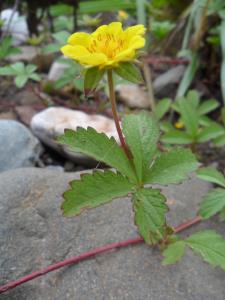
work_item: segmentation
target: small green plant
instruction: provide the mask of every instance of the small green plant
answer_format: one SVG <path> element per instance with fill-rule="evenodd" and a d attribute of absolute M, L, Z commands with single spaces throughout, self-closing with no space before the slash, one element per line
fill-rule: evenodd
<path fill-rule="evenodd" d="M 218 101 L 214 99 L 206 100 L 201 103 L 199 95 L 197 91 L 190 91 L 187 95 L 187 97 L 182 97 L 176 100 L 176 101 L 172 106 L 175 111 L 180 115 L 179 120 L 177 127 L 181 127 L 181 129 L 175 129 L 172 125 L 168 124 L 163 126 L 165 133 L 162 137 L 161 141 L 168 144 L 184 144 L 191 145 L 194 150 L 195 145 L 201 143 L 216 139 L 224 134 L 224 130 L 222 126 L 208 118 L 207 114 L 212 111 L 216 109 L 219 105 Z"/>
<path fill-rule="evenodd" d="M 40 81 L 41 79 L 40 75 L 38 75 L 35 71 L 37 70 L 37 66 L 36 66 L 32 64 L 24 65 L 24 63 L 20 62 L 16 62 L 18 63 L 11 64 L 7 66 L 3 67 L 0 68 L 0 76 L 11 76 L 15 77 L 14 81 L 16 86 L 19 88 L 21 88 L 26 84 L 29 79 L 36 81 Z"/>
<path fill-rule="evenodd" d="M 169 264 L 178 261 L 184 254 L 187 246 L 202 256 L 204 260 L 215 266 L 225 269 L 225 242 L 222 236 L 211 230 L 200 231 L 183 240 L 174 235 L 175 230 L 167 224 L 166 215 L 169 209 L 166 203 L 166 199 L 159 189 L 154 187 L 155 184 L 165 185 L 181 183 L 189 173 L 195 171 L 198 166 L 195 156 L 189 149 L 173 149 L 167 152 L 159 152 L 158 145 L 160 133 L 156 118 L 146 113 L 123 116 L 121 129 L 116 106 L 113 79 L 114 72 L 121 77 L 129 81 L 138 82 L 142 79 L 138 68 L 132 63 L 136 52 L 131 52 L 134 56 L 129 58 L 129 63 L 126 56 L 129 51 L 120 47 L 115 43 L 122 43 L 120 39 L 122 36 L 129 41 L 131 31 L 135 35 L 139 46 L 143 32 L 143 27 L 139 25 L 130 28 L 124 32 L 121 27 L 119 22 L 100 27 L 92 36 L 85 33 L 75 33 L 68 40 L 69 44 L 62 48 L 62 52 L 85 66 L 84 77 L 84 88 L 93 91 L 106 73 L 109 89 L 109 98 L 111 103 L 113 116 L 120 141 L 121 147 L 113 137 L 109 138 L 103 133 L 99 133 L 91 127 L 74 130 L 66 129 L 64 134 L 58 138 L 59 143 L 67 146 L 72 151 L 82 153 L 104 163 L 113 168 L 113 170 L 95 171 L 86 174 L 82 174 L 80 179 L 72 181 L 69 189 L 64 194 L 64 201 L 62 205 L 63 215 L 68 216 L 76 216 L 86 210 L 94 208 L 107 203 L 116 198 L 129 195 L 131 199 L 134 215 L 134 221 L 138 228 L 140 234 L 148 245 L 158 245 L 165 255 L 164 264 Z M 185 105 L 186 99 L 180 100 L 177 104 L 183 121 L 187 127 L 189 132 L 197 132 L 198 122 L 189 124 L 185 113 L 186 109 L 190 118 L 190 107 L 196 112 L 196 118 L 202 116 L 216 106 L 215 101 L 211 101 L 204 105 L 200 105 L 198 94 L 194 93 L 187 95 L 193 106 Z M 86 42 L 91 38 L 93 43 L 92 52 L 85 56 L 87 50 L 83 43 L 85 37 L 85 45 L 90 45 Z M 158 120 L 165 112 L 161 106 L 158 110 Z M 167 98 L 165 102 L 170 103 Z"/>
<path fill-rule="evenodd" d="M 0 60 L 3 59 L 7 58 L 8 56 L 16 54 L 20 54 L 21 53 L 20 49 L 12 46 L 12 37 L 6 36 L 8 37 L 3 38 L 2 42 L 1 40 L 0 49 Z"/>

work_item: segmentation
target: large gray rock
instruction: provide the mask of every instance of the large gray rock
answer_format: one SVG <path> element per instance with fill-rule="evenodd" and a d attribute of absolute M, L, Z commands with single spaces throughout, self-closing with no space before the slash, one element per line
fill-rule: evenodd
<path fill-rule="evenodd" d="M 18 122 L 13 120 L 0 120 L 0 172 L 7 170 L 12 169 L 23 167 L 33 166 L 37 161 L 42 151 L 41 145 L 39 142 L 25 126 Z"/>
<path fill-rule="evenodd" d="M 133 223 L 133 215 L 130 202 L 128 198 L 116 200 L 111 203 L 84 213 L 75 218 L 64 218 L 61 214 L 60 207 L 62 200 L 61 194 L 68 188 L 68 181 L 80 177 L 79 173 L 71 174 L 34 168 L 29 168 L 5 172 L 0 175 L 0 218 L 1 222 L 0 233 L 0 284 L 24 275 L 53 263 L 102 245 L 138 236 L 137 230 Z M 161 256 L 157 249 L 153 249 L 143 244 L 142 244 L 101 255 L 73 266 L 67 267 L 36 279 L 0 296 L 2 300 L 104 300 L 109 299 L 116 300 L 120 299 L 139 300 L 153 299 L 162 300 L 224 300 L 225 290 L 225 273 L 219 269 L 214 269 L 190 252 L 177 265 L 165 267 L 161 266 Z M 194 216 L 201 198 L 207 191 L 209 187 L 206 183 L 193 178 L 178 186 L 172 186 L 163 188 L 171 208 L 168 218 L 172 224 L 177 224 L 186 219 Z M 186 234 L 201 228 L 221 228 L 221 223 L 214 219 L 189 230 Z M 220 232 L 225 235 L 224 229 Z"/>

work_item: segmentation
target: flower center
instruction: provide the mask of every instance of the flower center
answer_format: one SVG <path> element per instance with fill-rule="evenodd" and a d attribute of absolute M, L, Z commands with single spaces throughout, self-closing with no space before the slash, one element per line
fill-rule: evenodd
<path fill-rule="evenodd" d="M 113 34 L 108 34 L 98 34 L 97 37 L 94 38 L 90 45 L 88 49 L 91 53 L 104 53 L 107 57 L 111 59 L 115 57 L 117 53 L 121 52 L 124 48 L 125 44 L 125 40 L 120 37 L 117 37 Z"/>

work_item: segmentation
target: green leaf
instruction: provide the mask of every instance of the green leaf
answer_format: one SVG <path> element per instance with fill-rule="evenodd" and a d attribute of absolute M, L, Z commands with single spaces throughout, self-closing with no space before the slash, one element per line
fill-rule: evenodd
<path fill-rule="evenodd" d="M 87 95 L 88 94 L 94 90 L 102 78 L 104 74 L 104 69 L 100 70 L 98 67 L 94 67 L 86 70 L 84 80 L 84 85 L 85 95 L 87 90 L 88 91 Z"/>
<path fill-rule="evenodd" d="M 220 213 L 219 217 L 220 219 L 220 221 L 225 221 L 225 206 Z"/>
<path fill-rule="evenodd" d="M 200 101 L 200 96 L 198 91 L 194 90 L 190 90 L 187 94 L 186 98 L 187 100 L 191 105 L 194 109 L 197 109 L 199 105 Z"/>
<path fill-rule="evenodd" d="M 203 128 L 201 132 L 199 134 L 198 132 L 197 141 L 198 142 L 200 143 L 208 141 L 212 139 L 218 138 L 220 136 L 224 134 L 224 128 L 220 125 L 216 123 L 212 122 L 211 122 L 210 126 Z"/>
<path fill-rule="evenodd" d="M 172 144 L 190 144 L 194 141 L 192 139 L 186 132 L 174 129 L 172 131 L 172 129 L 170 130 L 162 136 L 161 141 L 165 143 Z"/>
<path fill-rule="evenodd" d="M 197 169 L 198 164 L 194 155 L 189 149 L 177 149 L 170 152 L 163 153 L 157 158 L 152 166 L 146 175 L 145 179 L 145 183 L 166 185 L 171 184 L 176 184 L 182 182 L 187 176 L 191 172 Z"/>
<path fill-rule="evenodd" d="M 110 171 L 101 172 L 103 171 L 97 171 L 90 174 L 82 174 L 80 180 L 75 180 L 71 182 L 71 189 L 64 193 L 64 197 L 65 201 L 63 203 L 62 208 L 65 216 L 72 216 L 80 214 L 83 210 L 93 208 L 104 204 L 116 198 L 124 196 L 128 194 L 132 189 L 132 184 L 124 177 L 121 174 Z"/>
<path fill-rule="evenodd" d="M 66 44 L 67 41 L 70 35 L 70 33 L 66 31 L 59 31 L 59 32 L 52 34 L 52 35 L 55 41 L 56 40 L 59 44 L 63 45 Z"/>
<path fill-rule="evenodd" d="M 182 97 L 179 101 L 179 109 L 181 114 L 182 120 L 186 128 L 189 135 L 193 138 L 197 136 L 198 128 L 198 115 L 196 110 L 187 99 L 183 98 Z"/>
<path fill-rule="evenodd" d="M 145 242 L 151 245 L 156 243 L 164 238 L 167 232 L 167 228 L 165 215 L 168 210 L 166 203 L 166 199 L 161 193 L 160 195 L 160 190 L 154 189 L 141 189 L 134 194 L 133 201 L 133 207 L 135 214 L 135 222 L 142 237 L 144 238 Z"/>
<path fill-rule="evenodd" d="M 167 98 L 163 98 L 165 99 L 162 99 L 156 104 L 155 111 L 154 110 L 155 115 L 158 120 L 162 119 L 166 113 L 167 113 L 170 108 L 171 104 L 171 99 Z"/>
<path fill-rule="evenodd" d="M 0 76 L 11 76 L 16 75 L 16 73 L 14 69 L 9 65 L 10 66 L 0 67 Z"/>
<path fill-rule="evenodd" d="M 143 81 L 143 79 L 139 69 L 133 64 L 129 62 L 122 62 L 124 63 L 120 63 L 118 67 L 114 68 L 114 71 L 121 77 L 131 82 L 135 83 L 139 83 Z"/>
<path fill-rule="evenodd" d="M 18 88 L 22 88 L 26 83 L 28 80 L 28 76 L 26 74 L 23 74 L 16 76 L 15 80 L 15 84 Z"/>
<path fill-rule="evenodd" d="M 20 62 L 15 62 L 17 63 L 11 64 L 11 68 L 15 71 L 16 74 L 20 75 L 25 74 L 25 67 L 24 63 Z"/>
<path fill-rule="evenodd" d="M 44 53 L 42 54 L 47 54 L 54 53 L 59 51 L 61 47 L 61 45 L 57 44 L 50 44 L 46 46 L 45 46 L 42 51 Z"/>
<path fill-rule="evenodd" d="M 164 265 L 168 265 L 173 264 L 177 262 L 183 257 L 185 253 L 185 249 L 186 247 L 185 242 L 181 240 L 182 241 L 177 241 L 168 245 L 168 246 L 163 252 L 164 259 L 162 263 Z"/>
<path fill-rule="evenodd" d="M 210 190 L 208 194 L 204 197 L 204 201 L 200 204 L 200 208 L 199 212 L 200 216 L 204 219 L 207 219 L 213 216 L 222 210 L 225 206 L 225 190 L 220 188 L 216 188 L 218 189 L 214 189 Z"/>
<path fill-rule="evenodd" d="M 37 68 L 37 66 L 33 64 L 28 64 L 26 67 L 26 71 L 28 74 L 32 74 Z"/>
<path fill-rule="evenodd" d="M 224 176 L 220 172 L 215 169 L 210 167 L 205 167 L 207 168 L 202 168 L 197 171 L 197 175 L 200 179 L 208 181 L 219 185 L 225 188 L 225 180 Z"/>
<path fill-rule="evenodd" d="M 139 181 L 143 181 L 144 174 L 150 164 L 156 152 L 157 148 L 157 142 L 159 138 L 159 129 L 153 117 L 152 117 L 147 113 L 143 113 L 135 115 L 134 114 L 125 116 L 122 122 L 123 132 L 125 136 L 126 142 L 130 149 L 132 154 L 136 171 Z"/>
<path fill-rule="evenodd" d="M 213 144 L 218 147 L 221 147 L 225 145 L 225 134 L 222 135 L 213 140 Z"/>
<path fill-rule="evenodd" d="M 214 99 L 210 99 L 210 100 L 205 101 L 199 106 L 198 111 L 199 115 L 203 115 L 208 113 L 214 110 L 219 106 L 219 102 L 218 101 Z"/>
<path fill-rule="evenodd" d="M 132 167 L 129 161 L 121 147 L 117 143 L 113 137 L 109 138 L 103 133 L 99 133 L 94 129 L 90 127 L 86 129 L 78 127 L 76 131 L 66 129 L 64 135 L 58 137 L 58 141 L 62 144 L 67 145 L 71 151 L 78 152 L 85 154 L 99 161 L 101 161 L 112 167 L 116 169 L 124 175 L 136 182 L 136 176 Z"/>
<path fill-rule="evenodd" d="M 40 81 L 41 79 L 40 75 L 35 73 L 32 74 L 31 75 L 30 73 L 29 78 L 35 81 Z"/>
<path fill-rule="evenodd" d="M 213 266 L 218 266 L 225 270 L 225 241 L 223 237 L 212 230 L 204 230 L 206 231 L 199 232 L 192 235 L 188 238 L 186 240 L 186 244 L 190 247 L 191 247 L 193 251 L 202 256 L 203 260 L 207 262 Z"/>

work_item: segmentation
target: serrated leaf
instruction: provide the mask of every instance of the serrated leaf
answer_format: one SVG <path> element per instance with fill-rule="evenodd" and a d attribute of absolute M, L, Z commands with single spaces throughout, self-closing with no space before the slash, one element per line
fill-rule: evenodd
<path fill-rule="evenodd" d="M 157 119 L 159 120 L 163 118 L 166 113 L 167 113 L 170 108 L 171 104 L 171 99 L 167 98 L 163 98 L 165 99 L 161 99 L 156 105 L 154 113 Z"/>
<path fill-rule="evenodd" d="M 185 242 L 181 240 L 182 241 L 177 241 L 168 245 L 168 246 L 163 252 L 164 259 L 162 263 L 164 265 L 168 265 L 173 264 L 177 262 L 183 257 L 185 253 L 185 249 L 186 247 Z"/>
<path fill-rule="evenodd" d="M 166 185 L 171 184 L 176 184 L 181 182 L 187 177 L 188 173 L 192 172 L 196 170 L 198 166 L 198 164 L 194 155 L 189 149 L 177 149 L 170 152 L 161 153 L 152 166 L 148 171 L 145 178 L 145 183 Z"/>
<path fill-rule="evenodd" d="M 135 167 L 136 171 L 139 181 L 142 181 L 146 170 L 149 166 L 156 152 L 157 148 L 157 142 L 159 138 L 159 129 L 157 124 L 153 117 L 146 113 L 143 113 L 135 115 L 134 114 L 125 116 L 122 122 L 123 132 L 125 136 L 126 142 L 130 149 L 132 154 Z"/>
<path fill-rule="evenodd" d="M 143 81 L 142 75 L 141 74 L 138 68 L 133 64 L 129 62 L 122 62 L 124 63 L 120 63 L 118 67 L 114 68 L 114 71 L 121 77 L 131 82 L 135 83 L 139 83 Z M 138 102 L 138 99 L 137 100 Z"/>
<path fill-rule="evenodd" d="M 193 108 L 197 109 L 198 105 L 199 107 L 200 100 L 200 96 L 198 91 L 194 90 L 190 90 L 187 94 L 186 98 L 189 103 L 190 103 Z"/>
<path fill-rule="evenodd" d="M 201 255 L 204 261 L 208 262 L 210 264 L 215 267 L 218 266 L 225 270 L 225 241 L 223 237 L 214 231 L 212 230 L 204 230 L 206 231 L 199 232 L 192 235 L 188 238 L 185 240 L 187 245 L 196 253 Z"/>
<path fill-rule="evenodd" d="M 113 137 L 109 138 L 103 133 L 99 133 L 94 129 L 90 127 L 86 129 L 79 127 L 76 131 L 68 129 L 66 129 L 64 135 L 58 137 L 58 141 L 62 144 L 67 145 L 71 151 L 78 152 L 85 154 L 99 161 L 101 161 L 112 167 L 116 169 L 124 175 L 136 182 L 136 176 L 130 162 L 121 147 L 117 143 Z"/>
<path fill-rule="evenodd" d="M 46 46 L 45 46 L 42 51 L 44 55 L 45 54 L 48 54 L 58 52 L 60 50 L 61 46 L 60 44 L 50 44 Z"/>
<path fill-rule="evenodd" d="M 210 190 L 208 194 L 204 197 L 204 201 L 200 204 L 200 208 L 199 212 L 200 216 L 204 219 L 207 219 L 213 216 L 222 210 L 225 206 L 225 189 L 217 188 L 218 189 L 214 189 Z"/>
<path fill-rule="evenodd" d="M 105 70 L 104 69 L 100 70 L 98 67 L 94 67 L 86 70 L 84 78 L 84 86 L 85 94 L 89 94 L 91 92 L 95 89 L 102 78 L 104 74 Z"/>
<path fill-rule="evenodd" d="M 151 244 L 155 244 L 164 238 L 167 232 L 167 228 L 165 215 L 168 210 L 166 203 L 166 199 L 161 193 L 160 195 L 160 190 L 156 189 L 142 189 L 134 194 L 133 201 L 133 207 L 135 214 L 135 224 L 137 225 L 139 232 L 144 239 L 146 243 Z"/>
<path fill-rule="evenodd" d="M 161 141 L 165 143 L 172 144 L 190 144 L 194 141 L 192 139 L 186 132 L 174 129 L 171 129 L 162 136 Z"/>
<path fill-rule="evenodd" d="M 207 168 L 202 168 L 197 171 L 197 175 L 200 179 L 208 181 L 219 185 L 223 187 L 225 187 L 225 179 L 222 173 L 221 173 L 215 169 L 210 167 L 205 167 Z"/>
<path fill-rule="evenodd" d="M 120 174 L 109 171 L 101 172 L 103 171 L 97 171 L 90 174 L 82 174 L 80 180 L 75 180 L 71 182 L 71 189 L 65 192 L 63 196 L 65 200 L 62 205 L 64 215 L 69 216 L 74 216 L 80 214 L 83 210 L 93 208 L 107 203 L 115 198 L 121 197 L 127 195 L 132 189 L 132 184 L 125 177 Z"/>
<path fill-rule="evenodd" d="M 210 99 L 210 100 L 205 101 L 199 106 L 198 111 L 199 115 L 203 115 L 208 113 L 214 110 L 219 106 L 219 102 L 218 101 L 214 99 Z"/>

